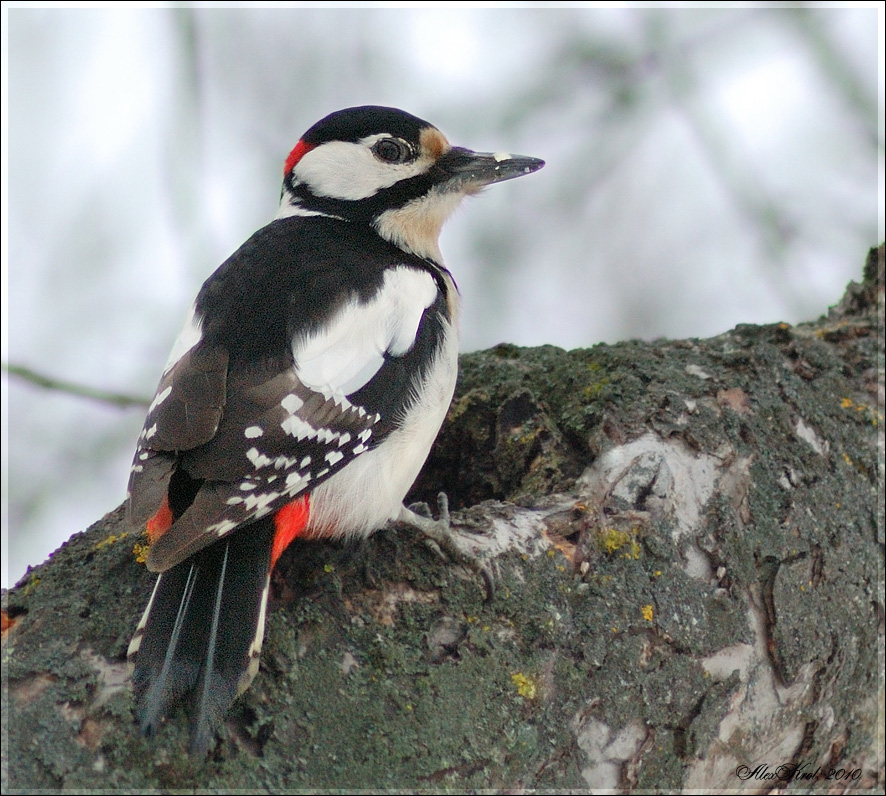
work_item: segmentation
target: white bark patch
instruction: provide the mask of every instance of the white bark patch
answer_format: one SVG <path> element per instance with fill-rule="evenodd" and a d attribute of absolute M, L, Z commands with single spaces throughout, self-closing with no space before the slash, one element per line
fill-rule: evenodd
<path fill-rule="evenodd" d="M 694 453 L 681 443 L 663 439 L 650 432 L 633 441 L 606 451 L 581 476 L 577 485 L 580 490 L 602 495 L 609 494 L 634 506 L 638 492 L 648 492 L 645 502 L 650 511 L 660 510 L 673 515 L 677 522 L 676 539 L 687 537 L 697 528 L 702 510 L 712 495 L 719 475 L 721 460 L 710 454 Z"/>
<path fill-rule="evenodd" d="M 673 540 L 682 546 L 684 557 L 683 568 L 691 577 L 707 582 L 714 578 L 708 556 L 697 545 L 695 541 L 706 505 L 717 490 L 727 497 L 742 518 L 748 514 L 747 497 L 750 481 L 751 457 L 739 458 L 729 449 L 720 456 L 695 452 L 678 440 L 664 440 L 651 432 L 635 440 L 606 451 L 580 477 L 576 485 L 592 505 L 602 505 L 612 498 L 622 504 L 671 521 Z"/>
<path fill-rule="evenodd" d="M 589 718 L 582 722 L 580 713 L 572 720 L 572 730 L 576 738 L 576 745 L 585 758 L 581 772 L 582 777 L 594 792 L 619 792 L 623 764 L 637 753 L 646 737 L 647 731 L 640 722 L 629 723 L 616 732 L 607 724 L 593 717 Z"/>
<path fill-rule="evenodd" d="M 829 451 L 829 445 L 827 441 L 822 439 L 811 426 L 810 426 L 801 418 L 797 418 L 794 425 L 794 430 L 797 437 L 808 444 L 816 453 L 822 456 L 827 456 Z"/>

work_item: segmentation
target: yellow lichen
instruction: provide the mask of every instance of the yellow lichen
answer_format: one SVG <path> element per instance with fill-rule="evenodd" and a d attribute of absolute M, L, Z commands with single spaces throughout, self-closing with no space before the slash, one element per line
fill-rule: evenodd
<path fill-rule="evenodd" d="M 859 413 L 866 413 L 870 419 L 871 424 L 876 427 L 883 421 L 883 414 L 877 409 L 865 403 L 856 403 L 848 397 L 841 398 L 841 408 L 847 409 L 854 408 Z"/>
<path fill-rule="evenodd" d="M 613 528 L 605 528 L 600 535 L 600 546 L 610 555 L 623 549 L 622 556 L 629 559 L 639 559 L 641 550 L 639 545 L 635 538 L 636 532 L 636 528 L 629 531 L 623 531 Z"/>
<path fill-rule="evenodd" d="M 654 612 L 653 606 L 650 603 L 641 607 L 641 612 L 645 620 L 650 622 L 653 620 Z"/>
<path fill-rule="evenodd" d="M 538 691 L 538 686 L 536 680 L 531 677 L 519 672 L 511 675 L 512 681 L 516 687 L 519 695 L 524 699 L 531 700 L 536 698 Z"/>
<path fill-rule="evenodd" d="M 114 544 L 119 541 L 125 538 L 128 534 L 124 532 L 124 533 L 120 535 L 116 535 L 112 534 L 96 543 L 95 544 L 93 549 L 97 550 L 110 545 Z"/>
<path fill-rule="evenodd" d="M 133 547 L 133 554 L 135 555 L 137 563 L 142 564 L 146 562 L 150 545 L 142 544 L 143 543 L 136 543 Z"/>
<path fill-rule="evenodd" d="M 617 530 L 613 528 L 607 528 L 602 532 L 600 540 L 604 550 L 608 553 L 612 554 L 629 542 L 631 536 L 626 532 Z"/>

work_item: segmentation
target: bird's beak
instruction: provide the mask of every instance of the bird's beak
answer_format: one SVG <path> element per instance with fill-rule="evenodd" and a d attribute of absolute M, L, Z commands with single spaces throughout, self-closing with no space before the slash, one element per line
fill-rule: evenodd
<path fill-rule="evenodd" d="M 437 166 L 443 168 L 450 176 L 449 183 L 453 189 L 462 190 L 467 192 L 494 183 L 512 179 L 537 171 L 546 164 L 543 160 L 532 157 L 500 153 L 480 153 L 454 146 L 437 160 Z"/>

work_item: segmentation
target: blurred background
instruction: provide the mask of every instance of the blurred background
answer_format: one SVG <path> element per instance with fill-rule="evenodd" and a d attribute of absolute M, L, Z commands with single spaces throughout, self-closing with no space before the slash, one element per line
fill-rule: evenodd
<path fill-rule="evenodd" d="M 801 322 L 821 315 L 860 274 L 866 251 L 884 238 L 883 4 L 778 4 L 682 8 L 668 3 L 483 9 L 452 2 L 415 8 L 276 7 L 144 7 L 134 2 L 91 9 L 36 8 L 13 2 L 3 7 L 3 271 L 2 586 L 11 586 L 59 545 L 121 502 L 144 409 L 44 388 L 9 370 L 24 368 L 58 381 L 149 400 L 190 301 L 208 275 L 276 210 L 284 157 L 304 131 L 328 112 L 359 103 L 398 106 L 435 124 L 457 145 L 543 157 L 548 166 L 536 175 L 497 187 L 464 205 L 443 233 L 442 248 L 464 296 L 463 351 L 505 343 L 571 348 L 635 338 L 715 336 L 739 323 Z"/>

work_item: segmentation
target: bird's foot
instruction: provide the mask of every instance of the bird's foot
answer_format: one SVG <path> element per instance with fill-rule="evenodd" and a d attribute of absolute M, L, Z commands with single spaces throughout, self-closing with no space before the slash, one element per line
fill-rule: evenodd
<path fill-rule="evenodd" d="M 442 556 L 448 555 L 466 564 L 481 575 L 484 581 L 486 593 L 486 602 L 491 601 L 494 594 L 494 577 L 489 566 L 477 549 L 471 547 L 462 534 L 457 533 L 451 526 L 447 494 L 441 492 L 438 496 L 438 519 L 434 520 L 430 509 L 426 503 L 415 503 L 408 507 L 403 506 L 397 520 L 399 524 L 412 526 L 423 533 Z"/>

